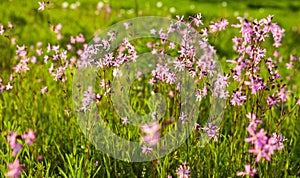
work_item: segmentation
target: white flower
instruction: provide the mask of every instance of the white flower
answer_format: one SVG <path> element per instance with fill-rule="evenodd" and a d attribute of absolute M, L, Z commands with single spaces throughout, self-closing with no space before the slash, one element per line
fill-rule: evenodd
<path fill-rule="evenodd" d="M 126 117 L 122 117 L 121 120 L 122 120 L 122 124 L 128 124 L 129 122 L 128 118 Z"/>
<path fill-rule="evenodd" d="M 183 122 L 181 123 L 185 123 L 187 120 L 187 114 L 186 114 L 183 112 L 181 112 L 181 116 L 180 114 L 179 119 Z"/>
<path fill-rule="evenodd" d="M 68 2 L 63 2 L 62 4 L 62 8 L 65 9 L 69 6 Z"/>
<path fill-rule="evenodd" d="M 38 2 L 38 4 L 41 6 L 37 9 L 40 11 L 44 11 L 44 10 L 46 6 L 46 4 L 43 0 L 42 2 Z"/>
<path fill-rule="evenodd" d="M 121 77 L 123 75 L 120 69 L 116 68 L 113 70 L 113 76 L 116 77 Z"/>

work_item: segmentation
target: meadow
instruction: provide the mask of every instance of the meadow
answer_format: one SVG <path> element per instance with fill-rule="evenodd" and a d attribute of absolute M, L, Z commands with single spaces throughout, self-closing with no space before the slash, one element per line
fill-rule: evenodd
<path fill-rule="evenodd" d="M 0 138 L 0 177 L 162 177 L 300 177 L 300 124 L 298 112 L 300 105 L 300 85 L 298 81 L 300 65 L 300 1 L 260 1 L 256 0 L 234 1 L 205 0 L 159 1 L 117 0 L 41 1 L 3 0 L 0 4 Z M 139 72 L 150 63 L 151 57 L 143 54 L 157 55 L 162 64 L 146 74 Z M 110 131 L 122 139 L 138 142 L 138 149 L 118 143 L 113 137 L 104 137 Z M 185 75 L 191 77 L 192 82 L 182 86 L 175 83 L 183 70 L 189 71 Z M 154 23 L 144 16 L 153 16 L 173 19 L 174 24 Z M 148 37 L 136 40 L 132 34 L 136 32 L 144 33 L 143 24 L 149 24 Z M 88 47 L 99 43 L 97 57 L 101 61 L 91 60 L 96 56 L 89 56 Z M 131 80 L 121 79 L 127 70 L 121 68 L 127 62 L 133 64 L 127 77 Z M 175 72 L 167 67 L 171 58 L 175 60 Z M 96 74 L 84 67 L 92 64 L 97 66 Z M 151 121 L 135 119 L 147 115 L 151 115 Z M 159 142 L 169 133 L 173 133 L 166 142 Z M 132 63 L 142 58 L 147 59 L 147 63 Z M 159 156 L 167 148 L 171 149 L 170 153 Z M 127 21 L 125 20 L 141 17 L 140 21 Z M 128 40 L 117 36 L 129 35 Z M 186 28 L 180 29 L 178 24 L 182 24 Z M 183 95 L 191 97 L 183 101 Z M 177 145 L 169 148 L 169 144 Z M 193 28 L 199 33 L 194 34 Z M 127 156 L 132 152 L 134 156 Z M 180 33 L 183 37 L 177 38 Z M 95 79 L 89 77 L 95 75 Z"/>

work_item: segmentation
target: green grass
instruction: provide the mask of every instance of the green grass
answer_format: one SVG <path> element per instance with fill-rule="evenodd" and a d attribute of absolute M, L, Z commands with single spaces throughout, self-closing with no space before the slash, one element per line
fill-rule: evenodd
<path fill-rule="evenodd" d="M 54 82 L 48 71 L 50 64 L 42 64 L 43 59 L 40 57 L 37 64 L 30 64 L 30 70 L 27 74 L 16 75 L 11 91 L 0 93 L 0 171 L 0 177 L 4 177 L 7 167 L 7 163 L 14 162 L 6 137 L 9 131 L 15 131 L 21 134 L 31 128 L 37 133 L 37 140 L 31 147 L 25 146 L 18 156 L 25 168 L 22 173 L 22 177 L 151 177 L 166 177 L 170 175 L 176 176 L 176 169 L 186 160 L 191 168 L 191 177 L 235 177 L 237 171 L 244 170 L 244 165 L 253 159 L 250 154 L 245 154 L 251 145 L 243 141 L 247 136 L 246 128 L 248 124 L 245 115 L 252 110 L 253 103 L 267 94 L 262 92 L 257 96 L 247 95 L 250 99 L 246 106 L 238 107 L 228 106 L 225 111 L 218 142 L 211 142 L 203 147 L 199 147 L 199 132 L 193 132 L 185 143 L 168 155 L 150 162 L 133 163 L 117 160 L 99 151 L 87 140 L 79 126 L 73 110 L 72 99 L 72 79 L 75 69 L 68 71 L 66 83 Z M 280 52 L 287 62 L 291 53 L 299 56 L 300 42 L 300 1 L 285 1 L 281 2 L 273 1 L 264 2 L 258 1 L 227 1 L 227 6 L 223 8 L 222 1 L 183 0 L 179 2 L 170 0 L 162 1 L 163 5 L 160 9 L 156 7 L 156 1 L 127 1 L 109 0 L 113 13 L 109 16 L 103 12 L 96 16 L 95 12 L 98 1 L 92 0 L 82 1 L 80 7 L 76 10 L 60 8 L 62 1 L 52 0 L 53 6 L 42 12 L 37 11 L 38 5 L 37 1 L 16 1 L 2 0 L 0 6 L 0 23 L 5 24 L 10 20 L 15 26 L 11 36 L 17 38 L 19 45 L 25 44 L 29 46 L 41 41 L 44 49 L 48 43 L 64 46 L 69 43 L 70 35 L 75 36 L 80 33 L 84 34 L 87 42 L 93 38 L 93 33 L 97 30 L 101 31 L 110 25 L 125 19 L 136 17 L 141 10 L 143 16 L 170 16 L 175 18 L 175 14 L 188 16 L 201 12 L 204 17 L 205 26 L 212 20 L 226 18 L 232 23 L 237 23 L 235 15 L 249 14 L 249 19 L 265 17 L 270 14 L 274 14 L 274 21 L 281 25 L 287 31 Z M 291 97 L 300 97 L 299 89 L 292 89 L 293 84 L 300 87 L 297 79 L 298 75 L 286 70 L 285 63 L 279 63 L 279 70 L 283 77 L 293 75 L 291 80 L 281 82 L 288 84 L 288 88 L 293 91 L 288 102 L 278 108 L 269 110 L 263 114 L 264 126 L 268 133 L 279 131 L 289 140 L 285 142 L 285 148 L 281 151 L 276 151 L 271 162 L 264 161 L 256 166 L 261 177 L 300 177 L 300 147 L 299 132 L 300 126 L 298 113 L 299 107 L 294 107 L 297 100 Z M 233 44 L 231 39 L 239 33 L 230 27 L 228 31 L 220 32 L 217 38 L 209 38 L 210 42 L 216 47 L 219 58 L 225 72 L 229 72 L 231 65 L 226 63 L 225 59 L 232 59 L 237 56 L 232 49 Z M 110 97 L 105 97 L 99 105 L 102 116 L 111 117 L 113 122 L 107 122 L 109 128 L 115 131 L 120 129 L 120 136 L 130 139 L 139 139 L 140 133 L 139 129 L 128 126 L 133 131 L 128 133 L 119 122 L 117 115 L 110 104 Z M 7 81 L 12 71 L 11 67 L 18 62 L 13 58 L 16 47 L 8 48 L 10 44 L 5 37 L 0 36 L 0 77 Z M 55 25 L 59 23 L 63 25 L 62 33 L 65 38 L 60 41 L 56 40 L 55 35 L 50 29 L 50 24 Z M 132 104 L 138 111 L 148 113 L 147 108 L 142 111 L 138 104 L 142 105 L 148 102 L 132 97 Z M 40 91 L 43 86 L 48 86 L 49 92 L 45 95 L 41 95 Z M 210 105 L 201 105 L 200 109 L 202 113 L 208 112 Z M 174 6 L 176 11 L 173 15 L 168 10 Z M 282 127 L 278 130 L 277 126 L 284 119 Z M 100 163 L 98 167 L 93 166 L 96 160 Z M 122 11 L 126 13 L 121 17 L 117 16 Z M 38 160 L 39 155 L 43 155 L 43 161 Z M 133 9 L 133 13 L 127 14 L 129 9 Z M 174 107 L 169 116 L 173 111 L 178 116 Z M 295 72 L 300 68 L 297 64 Z M 270 41 L 265 44 L 270 47 Z M 131 90 L 131 95 L 137 91 Z M 272 54 L 272 49 L 267 54 Z M 262 101 L 265 105 L 267 101 Z"/>

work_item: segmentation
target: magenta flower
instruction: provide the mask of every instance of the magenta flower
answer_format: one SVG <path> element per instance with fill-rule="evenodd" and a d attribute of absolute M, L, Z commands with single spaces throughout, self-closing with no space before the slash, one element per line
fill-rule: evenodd
<path fill-rule="evenodd" d="M 160 133 L 158 132 L 156 133 L 155 133 L 152 135 L 147 135 L 143 137 L 142 136 L 142 141 L 150 145 L 150 146 L 154 146 L 159 140 L 160 136 Z"/>
<path fill-rule="evenodd" d="M 6 86 L 6 90 L 11 90 L 13 87 L 10 83 L 9 81 L 8 84 Z"/>
<path fill-rule="evenodd" d="M 276 59 L 277 58 L 280 56 L 280 51 L 279 53 L 276 49 L 276 51 L 274 51 L 273 55 Z"/>
<path fill-rule="evenodd" d="M 125 30 L 128 30 L 130 26 L 131 28 L 132 24 L 133 23 L 123 23 L 123 24 L 125 28 Z"/>
<path fill-rule="evenodd" d="M 289 70 L 293 69 L 294 66 L 293 65 L 292 61 L 288 62 L 290 63 L 286 63 L 286 67 L 288 71 Z"/>
<path fill-rule="evenodd" d="M 245 172 L 237 172 L 237 174 L 235 175 L 239 176 L 243 176 L 248 175 L 252 177 L 254 176 L 257 170 L 256 168 L 251 169 L 251 166 L 249 165 L 245 165 Z"/>
<path fill-rule="evenodd" d="M 30 145 L 36 140 L 36 136 L 31 128 L 27 133 L 23 134 L 22 137 L 28 145 Z"/>
<path fill-rule="evenodd" d="M 142 153 L 147 154 L 151 153 L 153 150 L 153 148 L 152 147 L 148 147 L 144 145 L 143 145 L 141 149 L 142 149 Z"/>
<path fill-rule="evenodd" d="M 250 113 L 246 114 L 246 116 L 249 120 L 250 118 L 250 123 L 248 127 L 249 127 L 255 131 L 256 131 L 257 127 L 257 124 L 263 124 L 263 123 L 262 121 L 257 119 L 257 117 L 255 113 Z M 250 134 L 253 134 L 251 131 Z"/>
<path fill-rule="evenodd" d="M 147 82 L 151 85 L 154 85 L 156 82 L 157 81 L 153 78 L 152 78 Z"/>
<path fill-rule="evenodd" d="M 43 160 L 43 156 L 42 155 L 38 155 L 37 159 L 40 161 L 42 161 Z"/>
<path fill-rule="evenodd" d="M 230 101 L 231 104 L 235 106 L 240 106 L 246 101 L 247 97 L 242 95 L 242 92 L 241 91 L 237 91 L 232 95 L 232 99 Z"/>
<path fill-rule="evenodd" d="M 179 178 L 189 178 L 190 176 L 190 169 L 188 165 L 187 167 L 186 160 L 183 165 L 179 165 L 181 166 L 176 170 L 176 172 Z"/>
<path fill-rule="evenodd" d="M 276 147 L 277 150 L 282 150 L 284 147 L 283 141 L 284 143 L 287 139 L 286 138 L 282 136 L 282 134 L 273 133 L 271 138 L 269 140 L 270 144 Z"/>
<path fill-rule="evenodd" d="M 201 98 L 205 98 L 207 95 L 208 91 L 206 83 L 205 82 L 202 89 L 198 89 L 196 93 L 196 101 L 200 101 L 199 102 L 203 99 Z"/>
<path fill-rule="evenodd" d="M 202 36 L 207 37 L 209 32 L 208 29 L 209 28 L 205 28 L 201 29 L 201 32 Z"/>
<path fill-rule="evenodd" d="M 121 120 L 122 124 L 128 124 L 129 122 L 128 118 L 126 117 L 122 117 Z"/>
<path fill-rule="evenodd" d="M 154 29 L 151 29 L 150 32 L 153 36 L 154 35 L 158 32 Z"/>
<path fill-rule="evenodd" d="M 227 19 L 222 19 L 217 22 L 211 22 L 210 26 L 209 26 L 212 32 L 216 32 L 220 31 L 225 30 L 229 23 Z"/>
<path fill-rule="evenodd" d="M 267 104 L 270 106 L 274 106 L 278 103 L 277 99 L 273 94 L 272 96 L 268 96 L 267 100 Z"/>
<path fill-rule="evenodd" d="M 13 151 L 13 156 L 16 156 L 18 152 L 22 149 L 22 145 L 17 142 L 17 138 L 20 136 L 15 132 L 11 132 L 9 136 L 7 136 L 7 140 L 10 146 Z"/>
<path fill-rule="evenodd" d="M 230 78 L 226 75 L 224 75 L 218 74 L 216 79 L 213 82 L 212 91 L 212 95 L 219 98 L 223 99 L 227 99 L 228 95 L 229 97 L 229 92 L 225 90 L 228 85 L 228 78 Z"/>
<path fill-rule="evenodd" d="M 146 134 L 145 136 L 141 138 L 142 141 L 148 144 L 152 147 L 153 146 L 158 142 L 160 137 L 160 133 L 158 132 L 160 128 L 159 124 L 158 122 L 154 122 L 148 125 L 145 125 L 141 126 L 141 128 L 142 132 Z"/>
<path fill-rule="evenodd" d="M 40 7 L 37 9 L 40 11 L 44 11 L 44 10 L 46 6 L 46 4 L 43 0 L 42 2 L 38 2 L 38 3 Z"/>
<path fill-rule="evenodd" d="M 282 102 L 286 102 L 288 98 L 288 95 L 292 92 L 290 90 L 286 90 L 286 87 L 288 86 L 284 85 L 282 86 L 281 86 L 280 90 L 276 92 L 279 98 Z"/>
<path fill-rule="evenodd" d="M 271 32 L 273 36 L 274 41 L 273 45 L 274 47 L 278 47 L 281 46 L 281 40 L 284 35 L 285 37 L 284 31 L 285 33 L 285 30 L 281 28 L 280 27 L 280 26 L 274 23 L 272 23 L 270 29 Z"/>
<path fill-rule="evenodd" d="M 174 98 L 174 93 L 171 89 L 168 94 L 168 95 L 170 98 Z"/>
<path fill-rule="evenodd" d="M 22 145 L 20 143 L 16 143 L 14 147 L 12 149 L 13 152 L 12 153 L 14 157 L 17 155 L 22 148 Z"/>
<path fill-rule="evenodd" d="M 44 94 L 48 92 L 48 89 L 46 85 L 45 88 L 44 86 L 41 90 L 41 93 Z"/>
<path fill-rule="evenodd" d="M 273 136 L 269 138 L 264 130 L 265 129 L 259 129 L 261 130 L 257 131 L 257 124 L 261 124 L 264 123 L 256 118 L 256 114 L 252 113 L 250 113 L 245 116 L 250 119 L 250 123 L 247 129 L 248 132 L 250 137 L 245 139 L 245 142 L 250 142 L 253 146 L 254 147 L 248 150 L 249 153 L 253 153 L 256 157 L 256 162 L 260 162 L 262 158 L 264 158 L 268 161 L 272 160 L 271 159 L 272 154 L 273 155 L 275 150 L 280 150 L 284 147 L 283 143 L 286 139 L 281 135 L 282 134 L 278 135 L 275 133 L 273 133 Z"/>
<path fill-rule="evenodd" d="M 80 35 L 76 36 L 76 41 L 79 43 L 84 43 L 85 41 L 84 35 L 82 34 L 78 34 Z"/>
<path fill-rule="evenodd" d="M 0 24 L 0 35 L 3 35 L 5 31 L 5 30 L 4 26 Z"/>
<path fill-rule="evenodd" d="M 1 84 L 0 85 L 0 92 L 4 92 L 5 88 L 5 86 Z"/>
<path fill-rule="evenodd" d="M 152 70 L 152 76 L 156 78 L 157 79 L 161 80 L 162 82 L 166 82 L 170 84 L 173 84 L 175 82 L 176 78 L 176 77 L 175 73 L 171 72 L 169 67 L 166 65 L 157 64 L 156 68 L 154 69 L 156 70 Z"/>
<path fill-rule="evenodd" d="M 15 132 L 11 132 L 9 136 L 7 136 L 7 140 L 12 148 L 13 147 L 15 147 L 12 145 L 15 145 L 17 137 L 18 137 L 18 134 Z"/>
<path fill-rule="evenodd" d="M 82 100 L 82 107 L 80 109 L 81 113 L 82 112 L 90 111 L 90 105 L 95 99 L 96 97 L 94 92 L 93 94 L 93 88 L 90 86 L 89 85 L 87 91 L 84 91 L 84 96 Z"/>
<path fill-rule="evenodd" d="M 95 162 L 93 165 L 94 167 L 98 167 L 99 163 L 100 162 L 96 161 Z"/>
<path fill-rule="evenodd" d="M 18 178 L 20 176 L 22 169 L 20 165 L 20 163 L 19 159 L 17 159 L 12 163 L 8 163 L 8 165 L 9 171 L 4 175 L 11 178 Z"/>
<path fill-rule="evenodd" d="M 300 99 L 298 99 L 296 104 L 299 106 L 300 106 Z"/>
<path fill-rule="evenodd" d="M 261 90 L 265 89 L 266 85 L 267 84 L 265 84 L 263 79 L 253 75 L 250 75 L 250 81 L 245 81 L 244 83 L 249 86 L 250 89 L 251 87 L 252 93 L 252 94 L 256 94 L 259 90 Z"/>
<path fill-rule="evenodd" d="M 188 115 L 183 112 L 181 112 L 181 116 L 180 114 L 179 118 L 183 124 L 184 123 L 187 122 L 188 118 Z"/>
<path fill-rule="evenodd" d="M 12 22 L 9 21 L 8 23 L 8 27 L 9 29 L 13 29 L 14 27 L 12 23 Z"/>
<path fill-rule="evenodd" d="M 27 56 L 26 46 L 25 45 L 19 46 L 17 44 L 16 48 L 17 47 L 16 53 L 18 56 L 23 57 Z"/>
<path fill-rule="evenodd" d="M 258 132 L 254 134 L 256 135 L 251 135 L 251 137 L 245 139 L 245 142 L 252 142 L 250 143 L 254 145 L 254 147 L 253 149 L 249 149 L 249 153 L 252 153 L 257 156 L 256 158 L 256 162 L 258 162 L 262 159 L 260 158 L 266 158 L 268 160 L 270 159 L 269 154 L 265 154 L 265 151 L 269 151 L 264 149 L 268 149 L 268 147 L 264 147 L 268 144 L 268 136 L 267 138 L 266 133 L 263 128 Z M 272 151 L 271 149 L 270 151 Z"/>
<path fill-rule="evenodd" d="M 198 26 L 203 25 L 202 19 L 202 15 L 203 14 L 200 13 L 196 14 L 195 18 L 194 16 L 193 18 L 193 23 L 196 25 L 194 26 L 200 27 Z"/>
<path fill-rule="evenodd" d="M 72 35 L 70 38 L 70 42 L 71 44 L 75 44 L 76 42 L 76 37 L 75 39 Z"/>
<path fill-rule="evenodd" d="M 201 129 L 201 125 L 197 123 L 195 123 L 194 126 L 194 130 L 200 130 Z"/>
<path fill-rule="evenodd" d="M 214 141 L 217 141 L 219 133 L 219 129 L 221 129 L 216 125 L 211 124 L 213 123 L 207 123 L 205 127 L 202 128 L 204 134 L 205 133 L 208 135 L 209 139 L 215 138 L 214 139 Z"/>

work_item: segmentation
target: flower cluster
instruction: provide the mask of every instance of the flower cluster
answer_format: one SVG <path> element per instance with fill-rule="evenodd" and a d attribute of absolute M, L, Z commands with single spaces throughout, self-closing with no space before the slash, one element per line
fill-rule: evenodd
<path fill-rule="evenodd" d="M 44 11 L 46 6 L 46 4 L 43 0 L 42 2 L 38 2 L 39 6 L 38 10 L 40 11 Z"/>
<path fill-rule="evenodd" d="M 242 94 L 241 88 L 238 88 L 240 89 L 234 92 L 230 101 L 231 104 L 235 106 L 235 105 L 239 106 L 244 105 L 242 104 L 246 101 L 247 97 L 243 95 Z"/>
<path fill-rule="evenodd" d="M 82 105 L 80 109 L 81 113 L 82 112 L 90 111 L 91 108 L 90 105 L 95 99 L 96 97 L 94 92 L 93 94 L 93 90 L 91 86 L 89 86 L 87 90 L 87 91 L 84 92 L 84 95 L 82 101 Z"/>
<path fill-rule="evenodd" d="M 228 20 L 226 19 L 222 19 L 216 22 L 211 22 L 210 26 L 208 27 L 210 27 L 210 31 L 212 32 L 216 32 L 221 31 L 226 29 L 226 28 L 229 24 Z"/>
<path fill-rule="evenodd" d="M 245 165 L 245 171 L 243 172 L 239 171 L 241 172 L 237 172 L 237 176 L 243 176 L 248 175 L 252 177 L 254 176 L 257 171 L 257 169 L 255 168 L 251 169 L 251 165 Z"/>
<path fill-rule="evenodd" d="M 163 82 L 168 82 L 166 83 L 172 84 L 176 81 L 176 77 L 175 73 L 171 72 L 168 66 L 166 65 L 157 64 L 157 67 L 152 72 L 153 79 L 152 77 L 151 81 L 157 81 L 154 79 L 157 79 Z"/>
<path fill-rule="evenodd" d="M 58 24 L 55 26 L 51 26 L 51 30 L 55 33 L 58 40 L 60 40 L 64 37 L 63 36 L 61 32 L 62 28 L 62 24 Z"/>
<path fill-rule="evenodd" d="M 27 72 L 29 69 L 28 64 L 31 60 L 31 62 L 35 62 L 35 58 L 30 59 L 27 55 L 28 54 L 26 49 L 25 45 L 19 46 L 17 44 L 16 57 L 14 58 L 19 59 L 21 59 L 19 63 L 14 67 L 12 68 L 14 69 L 16 73 Z"/>
<path fill-rule="evenodd" d="M 159 133 L 160 126 L 158 122 L 157 121 L 147 125 L 148 124 L 141 126 L 141 131 L 145 134 L 147 134 L 143 137 L 141 137 L 141 141 L 147 144 L 149 146 L 143 145 L 142 150 L 143 153 L 148 153 L 152 151 L 153 147 L 159 140 L 160 136 L 160 131 Z"/>
<path fill-rule="evenodd" d="M 226 99 L 230 96 L 230 104 L 234 106 L 243 106 L 252 95 L 257 95 L 263 91 L 273 91 L 266 94 L 266 102 L 269 107 L 277 106 L 279 102 L 287 102 L 291 92 L 286 85 L 280 85 L 276 83 L 281 76 L 277 69 L 277 60 L 283 60 L 278 51 L 274 51 L 273 57 L 267 57 L 268 51 L 263 44 L 271 34 L 273 41 L 273 45 L 276 49 L 281 46 L 281 41 L 285 31 L 277 24 L 272 22 L 273 16 L 257 20 L 250 21 L 244 18 L 238 17 L 239 23 L 231 26 L 240 30 L 241 36 L 233 38 L 233 48 L 238 55 L 235 59 L 227 60 L 233 66 L 230 75 L 222 74 L 217 69 L 217 64 L 215 60 L 216 52 L 215 48 L 208 43 L 208 35 L 215 35 L 229 26 L 228 20 L 222 19 L 210 23 L 209 27 L 200 29 L 200 33 L 193 30 L 192 25 L 200 28 L 203 24 L 201 13 L 190 17 L 191 23 L 186 22 L 183 16 L 177 16 L 177 21 L 171 23 L 167 29 L 151 29 L 149 36 L 160 38 L 157 43 L 150 42 L 146 43 L 152 54 L 158 54 L 162 56 L 158 60 L 163 63 L 156 65 L 149 83 L 153 85 L 161 81 L 170 84 L 176 84 L 176 72 L 188 71 L 199 88 L 194 91 L 199 102 L 211 92 L 213 97 Z M 105 71 L 112 66 L 112 77 L 122 77 L 122 72 L 119 68 L 124 62 L 137 60 L 138 54 L 133 42 L 126 38 L 122 39 L 121 45 L 113 52 L 114 43 L 118 40 L 118 32 L 112 30 L 107 33 L 107 38 L 101 38 L 95 35 L 94 40 L 95 44 L 91 45 L 86 44 L 85 36 L 81 33 L 70 37 L 65 46 L 47 43 L 45 47 L 42 42 L 29 46 L 17 44 L 15 38 L 9 36 L 10 44 L 16 48 L 14 56 L 16 60 L 13 67 L 14 73 L 10 75 L 8 83 L 4 83 L 0 77 L 0 92 L 13 89 L 15 76 L 28 72 L 33 64 L 38 63 L 38 59 L 43 59 L 44 65 L 49 65 L 48 71 L 55 81 L 67 82 L 68 69 L 75 67 L 87 67 L 95 65 L 99 69 Z M 281 134 L 275 133 L 269 137 L 263 128 L 258 129 L 258 125 L 264 121 L 257 119 L 257 113 L 250 113 L 245 116 L 251 121 L 247 129 L 249 137 L 244 140 L 253 146 L 248 152 L 253 154 L 256 158 L 255 162 L 259 162 L 263 159 L 270 161 L 275 150 L 283 150 L 286 139 Z M 155 122 L 148 125 L 143 125 L 140 130 L 146 135 L 140 138 L 144 144 L 142 148 L 142 153 L 151 153 L 161 135 L 159 122 Z M 20 136 L 15 132 L 10 132 L 7 140 L 12 150 L 12 156 L 16 158 L 22 149 L 21 138 L 30 146 L 37 137 L 31 129 L 26 133 Z M 97 94 L 90 85 L 84 93 L 81 103 L 80 111 L 85 112 L 91 110 L 91 103 L 99 100 L 102 96 Z M 209 122 L 203 129 L 197 123 L 194 130 L 201 130 L 211 139 L 217 140 L 220 128 Z M 5 175 L 9 177 L 19 177 L 22 169 L 18 158 L 12 163 L 8 163 L 9 170 Z M 237 172 L 238 176 L 254 176 L 258 170 L 253 165 L 247 164 L 244 172 Z M 190 177 L 190 169 L 185 162 L 176 171 L 177 175 L 183 178 Z M 55 34 L 57 40 L 66 39 L 62 32 L 63 24 L 51 25 L 51 29 Z M 291 54 L 290 59 L 284 66 L 289 70 L 297 70 L 295 63 L 299 58 Z M 111 93 L 110 82 L 103 78 L 99 85 L 107 93 Z M 7 26 L 0 24 L 0 35 L 6 36 L 7 31 L 13 29 L 13 25 L 9 22 Z M 111 7 L 99 2 L 96 13 L 104 10 L 111 15 Z M 171 51 L 175 51 L 177 55 L 174 61 L 170 63 L 176 70 L 172 71 L 169 65 L 169 59 L 164 56 L 170 55 Z M 231 96 L 227 90 L 230 79 L 238 84 Z M 183 36 L 179 44 L 175 44 L 170 38 L 173 34 Z M 187 113 L 182 112 L 178 118 L 183 122 L 187 122 Z M 48 2 L 38 2 L 40 11 L 44 11 Z M 121 117 L 121 124 L 128 124 L 130 120 L 126 117 Z M 133 24 L 124 23 L 124 31 L 129 30 Z M 48 92 L 48 86 L 43 86 L 40 93 L 44 94 Z M 267 76 L 262 76 L 262 69 L 267 69 Z M 170 98 L 176 97 L 171 90 L 169 94 Z M 176 90 L 181 89 L 181 83 L 177 83 Z M 153 113 L 152 117 L 157 120 L 157 113 Z M 271 90 L 277 85 L 279 90 Z M 102 51 L 107 52 L 101 57 Z M 296 102 L 300 106 L 300 99 Z M 142 76 L 138 72 L 137 76 Z"/>
<path fill-rule="evenodd" d="M 217 63 L 215 59 L 216 51 L 213 46 L 209 45 L 207 37 L 193 30 L 192 25 L 199 26 L 203 24 L 201 14 L 197 14 L 194 16 L 190 16 L 189 19 L 193 19 L 191 23 L 184 20 L 184 16 L 177 16 L 177 20 L 175 23 L 171 23 L 168 30 L 164 31 L 161 29 L 153 29 L 149 32 L 154 36 L 157 35 L 161 40 L 161 44 L 157 43 L 147 43 L 147 47 L 152 49 L 152 54 L 157 54 L 168 55 L 168 51 L 171 50 L 178 49 L 178 53 L 179 57 L 176 56 L 172 64 L 177 71 L 180 72 L 185 70 L 189 71 L 190 75 L 194 78 L 196 83 L 198 83 L 205 78 L 208 78 L 210 82 L 203 83 L 197 90 L 196 95 L 198 101 L 207 96 L 207 92 L 211 91 L 214 97 L 225 99 L 230 95 L 226 89 L 228 85 L 228 75 L 222 75 L 218 74 Z M 167 66 L 168 60 L 164 57 L 158 58 L 165 63 L 164 65 L 157 65 L 156 69 L 152 72 L 153 77 L 149 81 L 150 84 L 154 84 L 159 80 L 172 84 L 176 79 L 176 75 L 170 72 L 169 68 Z M 224 19 L 212 24 L 211 28 L 215 29 L 215 31 L 224 30 L 228 23 L 228 21 Z M 167 45 L 167 49 L 165 49 L 164 45 L 168 39 L 168 37 L 174 34 L 182 36 L 180 44 L 176 44 L 172 42 Z M 213 33 L 214 29 L 210 31 L 206 33 Z M 176 89 L 180 89 L 179 85 Z M 201 55 L 197 54 L 201 53 Z"/>
<path fill-rule="evenodd" d="M 205 127 L 201 128 L 203 131 L 203 133 L 208 135 L 209 139 L 212 139 L 213 137 L 214 141 L 217 141 L 219 133 L 220 128 L 216 125 L 214 125 L 211 123 L 207 123 Z"/>
<path fill-rule="evenodd" d="M 251 94 L 256 94 L 260 91 L 265 90 L 268 86 L 273 85 L 276 79 L 280 78 L 276 65 L 276 61 L 275 61 L 270 57 L 266 59 L 266 55 L 267 49 L 262 47 L 262 43 L 265 42 L 267 37 L 269 37 L 270 32 L 273 36 L 274 41 L 273 46 L 277 48 L 281 45 L 281 40 L 284 35 L 284 29 L 281 29 L 276 23 L 272 23 L 273 16 L 269 16 L 260 20 L 255 20 L 251 22 L 243 18 L 239 17 L 237 18 L 241 23 L 232 25 L 235 28 L 239 28 L 242 35 L 241 37 L 233 37 L 234 46 L 233 47 L 239 56 L 234 60 L 226 60 L 236 66 L 233 69 L 233 79 L 246 86 L 251 90 Z M 231 104 L 241 106 L 248 98 L 239 90 L 234 93 L 231 100 Z M 261 75 L 260 70 L 264 65 L 268 70 L 270 76 L 267 82 Z M 276 96 L 269 96 L 268 101 L 269 105 L 273 105 L 276 103 L 274 97 Z M 287 92 L 283 92 L 285 96 L 286 96 Z M 283 99 L 282 101 L 284 102 L 287 100 Z"/>
<path fill-rule="evenodd" d="M 186 160 L 183 164 L 184 165 L 180 165 L 180 166 L 176 171 L 177 174 L 179 178 L 189 178 L 190 176 L 190 170 L 189 166 L 187 166 Z"/>
<path fill-rule="evenodd" d="M 219 132 L 220 128 L 216 125 L 215 125 L 210 122 L 208 122 L 203 128 L 200 124 L 196 123 L 194 125 L 194 129 L 195 131 L 200 130 L 202 130 L 202 133 L 208 136 L 208 138 L 210 141 L 213 137 L 214 141 L 217 141 L 218 140 Z"/>
<path fill-rule="evenodd" d="M 35 140 L 36 140 L 36 136 L 32 129 L 30 129 L 30 130 L 22 135 L 19 135 L 15 132 L 9 132 L 11 133 L 7 136 L 7 140 L 12 150 L 13 157 L 16 157 L 19 152 L 22 148 L 22 146 L 20 142 L 18 142 L 18 140 L 23 139 L 28 145 L 32 145 Z M 8 163 L 8 166 L 9 170 L 5 175 L 5 176 L 10 177 L 19 177 L 21 173 L 22 169 L 21 164 L 20 166 L 20 161 L 21 160 L 17 159 L 12 163 Z"/>
<path fill-rule="evenodd" d="M 17 178 L 21 175 L 22 169 L 22 168 L 20 164 L 20 161 L 21 160 L 17 159 L 12 163 L 8 163 L 8 165 L 9 171 L 4 175 L 11 178 Z"/>
<path fill-rule="evenodd" d="M 256 157 L 256 162 L 260 162 L 263 158 L 267 160 L 267 161 L 271 161 L 271 157 L 274 153 L 275 150 L 280 150 L 284 148 L 283 142 L 287 140 L 282 136 L 282 134 L 273 133 L 273 136 L 269 137 L 268 138 L 267 134 L 262 127 L 259 131 L 258 128 L 258 124 L 262 124 L 263 123 L 261 120 L 257 119 L 257 115 L 254 113 L 249 113 L 245 116 L 250 120 L 249 127 L 248 125 L 247 129 L 249 136 L 250 137 L 245 139 L 245 142 L 248 142 L 252 144 L 253 148 L 249 149 L 248 152 L 254 154 Z M 256 168 L 251 171 L 250 166 L 251 165 L 247 165 L 245 166 L 246 172 L 238 172 L 237 175 L 248 175 L 252 176 L 256 172 Z"/>

